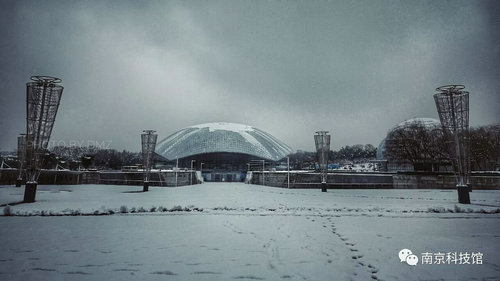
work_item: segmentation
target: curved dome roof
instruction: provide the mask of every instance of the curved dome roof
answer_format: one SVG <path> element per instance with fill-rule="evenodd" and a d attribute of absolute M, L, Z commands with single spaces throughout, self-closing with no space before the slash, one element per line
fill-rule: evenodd
<path fill-rule="evenodd" d="M 413 118 L 404 121 L 400 123 L 390 130 L 390 131 L 394 131 L 395 129 L 407 127 L 412 125 L 413 124 L 417 124 L 422 125 L 429 129 L 430 128 L 440 127 L 441 125 L 440 121 L 436 119 L 432 118 Z"/>
<path fill-rule="evenodd" d="M 158 143 L 156 151 L 159 154 L 171 160 L 199 154 L 220 152 L 239 153 L 251 155 L 270 160 L 276 161 L 281 159 L 293 152 L 291 148 L 271 135 L 261 130 L 247 125 L 221 122 L 195 125 L 182 129 L 162 140 Z"/>
<path fill-rule="evenodd" d="M 440 128 L 441 124 L 439 120 L 432 118 L 412 118 L 401 122 L 389 130 L 388 134 L 396 130 L 397 129 L 403 128 L 407 128 L 414 124 L 422 125 L 426 127 L 427 129 L 432 130 L 436 128 Z M 379 160 L 386 159 L 386 138 L 384 138 L 380 143 L 377 149 L 376 157 L 378 161 Z"/>
<path fill-rule="evenodd" d="M 379 144 L 376 153 L 376 158 L 377 160 L 381 160 L 386 159 L 386 138 L 384 138 Z"/>

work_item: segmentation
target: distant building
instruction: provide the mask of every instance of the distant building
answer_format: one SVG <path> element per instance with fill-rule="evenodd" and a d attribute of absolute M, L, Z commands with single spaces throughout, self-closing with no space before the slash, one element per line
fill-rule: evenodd
<path fill-rule="evenodd" d="M 203 162 L 203 175 L 206 181 L 242 181 L 245 175 L 250 163 L 254 163 L 253 167 L 261 171 L 261 161 L 268 162 L 277 162 L 293 152 L 289 146 L 268 133 L 253 127 L 241 124 L 219 122 L 191 126 L 180 130 L 160 141 L 157 146 L 156 153 L 170 160 L 179 160 L 179 167 L 191 167 L 192 162 L 195 169 L 200 170 Z"/>

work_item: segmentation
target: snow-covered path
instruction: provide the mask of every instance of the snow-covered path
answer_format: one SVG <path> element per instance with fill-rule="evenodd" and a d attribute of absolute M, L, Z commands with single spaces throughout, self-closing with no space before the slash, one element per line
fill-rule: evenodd
<path fill-rule="evenodd" d="M 154 188 L 149 193 L 129 193 L 141 187 L 125 186 L 41 186 L 36 203 L 11 206 L 9 211 L 18 216 L 0 218 L 0 280 L 430 280 L 500 280 L 500 215 L 495 211 L 499 208 L 500 191 L 473 192 L 471 210 L 455 205 L 456 193 L 433 190 L 330 190 L 326 194 L 316 190 L 290 190 L 240 184 L 205 184 L 197 186 L 177 188 Z M 483 264 L 418 265 L 413 267 L 399 261 L 397 254 L 403 248 L 411 249 L 418 255 L 425 252 L 483 252 Z M 15 202 L 23 190 L 10 187 L 0 187 L 0 203 Z M 63 214 L 75 214 L 76 210 L 83 214 L 115 214 L 103 216 L 56 216 Z"/>
<path fill-rule="evenodd" d="M 14 218 L 13 225 L 5 234 L 9 243 L 2 247 L 2 276 L 11 277 L 15 280 L 59 280 L 63 279 L 106 280 L 159 280 L 158 275 L 169 275 L 168 280 L 278 280 L 282 279 L 303 280 L 347 280 L 356 273 L 368 280 L 369 272 L 357 267 L 357 261 L 352 259 L 350 250 L 332 232 L 310 218 L 289 216 L 232 216 L 210 215 L 173 215 L 169 216 L 139 216 L 36 218 Z M 17 233 L 37 229 L 25 242 Z M 8 226 L 2 221 L 2 228 Z"/>

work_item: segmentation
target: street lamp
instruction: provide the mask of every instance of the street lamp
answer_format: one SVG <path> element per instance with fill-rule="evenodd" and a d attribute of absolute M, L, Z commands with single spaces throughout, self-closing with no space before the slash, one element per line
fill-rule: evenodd
<path fill-rule="evenodd" d="M 203 180 L 204 183 L 203 173 L 202 172 L 204 163 L 201 163 L 200 168 L 200 173 L 201 177 Z"/>
<path fill-rule="evenodd" d="M 314 137 L 317 154 L 318 162 L 321 173 L 321 184 L 322 192 L 327 192 L 327 174 L 328 156 L 330 149 L 330 141 L 331 137 L 328 133 L 328 131 L 318 131 Z"/>
<path fill-rule="evenodd" d="M 147 192 L 149 190 L 149 186 L 150 172 L 152 167 L 153 157 L 155 149 L 157 139 L 157 135 L 154 130 L 144 130 L 142 135 L 141 133 L 142 154 L 144 179 L 143 184 L 143 192 Z"/>
<path fill-rule="evenodd" d="M 21 187 L 22 183 L 22 178 L 23 178 L 22 174 L 23 170 L 23 166 L 26 159 L 26 134 L 20 134 L 20 136 L 18 136 L 18 155 L 19 167 L 18 176 L 16 180 L 16 187 Z"/>
<path fill-rule="evenodd" d="M 56 186 L 57 182 L 57 175 L 58 171 L 59 161 L 60 158 L 56 156 L 55 158 L 56 160 L 55 172 L 54 183 Z"/>
<path fill-rule="evenodd" d="M 44 153 L 47 149 L 62 94 L 64 88 L 60 85 L 61 79 L 47 76 L 32 76 L 31 81 L 26 84 L 27 117 L 26 144 L 27 179 L 24 196 L 24 202 L 30 203 L 35 201 L 38 177 L 39 177 Z"/>
<path fill-rule="evenodd" d="M 79 184 L 80 170 L 80 165 L 81 161 L 78 161 L 78 160 L 74 162 L 78 163 L 78 167 L 77 178 L 77 184 Z"/>
<path fill-rule="evenodd" d="M 449 145 L 450 155 L 454 164 L 457 184 L 458 199 L 460 204 L 470 204 L 470 197 L 469 193 L 470 187 L 470 147 L 469 124 L 469 92 L 465 91 L 465 86 L 461 85 L 446 85 L 436 89 L 437 93 L 433 95 L 445 137 Z"/>
<path fill-rule="evenodd" d="M 287 158 L 287 187 L 289 190 L 290 186 L 290 165 L 289 160 L 290 160 L 288 156 Z"/>
<path fill-rule="evenodd" d="M 265 186 L 264 172 L 265 168 L 265 160 L 259 160 L 262 161 L 262 185 Z"/>
<path fill-rule="evenodd" d="M 178 157 L 176 160 L 175 178 L 175 182 L 176 180 L 175 184 L 176 188 L 178 185 L 178 168 L 179 170 L 178 161 Z"/>
<path fill-rule="evenodd" d="M 190 185 L 192 185 L 193 170 L 193 164 L 195 161 L 196 160 L 191 160 L 190 175 Z"/>

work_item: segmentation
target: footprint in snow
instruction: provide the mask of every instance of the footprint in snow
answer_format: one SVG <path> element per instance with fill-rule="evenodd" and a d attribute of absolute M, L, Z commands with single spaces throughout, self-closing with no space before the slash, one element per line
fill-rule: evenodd
<path fill-rule="evenodd" d="M 178 274 L 174 273 L 173 272 L 168 270 L 163 270 L 165 271 L 159 271 L 151 272 L 150 274 L 166 275 L 172 275 L 170 276 L 176 275 Z"/>
<path fill-rule="evenodd" d="M 91 273 L 80 271 L 69 271 L 71 272 L 67 272 L 64 274 L 75 275 L 91 275 Z"/>
<path fill-rule="evenodd" d="M 136 272 L 140 270 L 135 269 L 125 269 L 121 268 L 123 269 L 113 269 L 113 271 L 120 272 Z"/>
<path fill-rule="evenodd" d="M 33 271 L 56 271 L 55 269 L 47 268 L 42 268 L 36 267 L 38 268 L 32 268 Z"/>
<path fill-rule="evenodd" d="M 204 271 L 199 271 L 191 273 L 193 275 L 198 275 L 209 274 L 218 275 L 223 273 L 219 272 L 205 271 Z"/>

